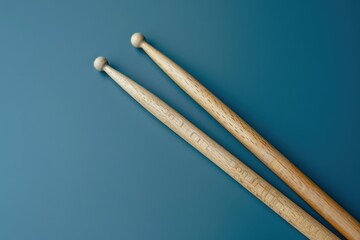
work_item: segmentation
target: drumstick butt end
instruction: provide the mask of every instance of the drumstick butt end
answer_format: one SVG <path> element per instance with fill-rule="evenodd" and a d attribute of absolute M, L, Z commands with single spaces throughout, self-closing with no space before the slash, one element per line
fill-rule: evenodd
<path fill-rule="evenodd" d="M 100 56 L 95 59 L 93 64 L 95 69 L 98 71 L 103 71 L 104 66 L 108 65 L 108 62 L 106 58 L 101 56 Z"/>
<path fill-rule="evenodd" d="M 139 48 L 140 48 L 141 43 L 145 40 L 145 38 L 143 34 L 139 33 L 134 33 L 131 37 L 131 43 L 134 47 Z"/>

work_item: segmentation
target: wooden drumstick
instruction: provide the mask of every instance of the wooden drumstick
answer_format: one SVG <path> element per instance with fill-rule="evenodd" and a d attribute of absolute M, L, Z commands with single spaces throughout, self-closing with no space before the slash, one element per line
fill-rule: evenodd
<path fill-rule="evenodd" d="M 134 33 L 131 38 L 131 42 L 134 47 L 142 48 L 159 67 L 181 88 L 199 104 L 221 124 L 234 136 L 276 174 L 321 215 L 341 233 L 347 238 L 352 239 L 360 239 L 360 226 L 357 220 L 353 217 L 304 174 L 276 149 L 234 112 L 191 75 L 159 51 L 149 44 L 141 33 Z"/>
<path fill-rule="evenodd" d="M 139 103 L 152 114 L 168 127 L 208 158 L 259 199 L 294 227 L 310 239 L 339 239 L 335 235 L 280 192 L 253 171 L 230 153 L 200 130 L 159 98 L 129 78 L 112 68 L 104 57 L 97 57 L 94 62 L 94 67 L 99 71 L 104 71 L 121 87 Z"/>

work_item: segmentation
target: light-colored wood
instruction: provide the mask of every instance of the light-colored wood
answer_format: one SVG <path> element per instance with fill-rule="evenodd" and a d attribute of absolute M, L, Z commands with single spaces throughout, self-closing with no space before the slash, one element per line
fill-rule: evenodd
<path fill-rule="evenodd" d="M 213 162 L 264 203 L 303 234 L 310 239 L 338 239 L 335 235 L 271 185 L 253 171 L 234 156 L 213 140 L 164 102 L 153 94 L 138 84 L 109 66 L 105 58 L 100 57 L 95 60 L 94 65 L 97 70 L 103 70 L 121 87 L 146 109 L 167 126 Z"/>
<path fill-rule="evenodd" d="M 342 234 L 349 239 L 360 239 L 360 227 L 359 222 L 330 197 L 311 180 L 305 175 L 284 156 L 234 112 L 191 75 L 159 51 L 149 44 L 141 33 L 135 33 L 131 39 L 131 43 L 138 48 L 142 48 L 159 67 L 179 86 L 199 104 L 234 136 L 287 184 Z"/>

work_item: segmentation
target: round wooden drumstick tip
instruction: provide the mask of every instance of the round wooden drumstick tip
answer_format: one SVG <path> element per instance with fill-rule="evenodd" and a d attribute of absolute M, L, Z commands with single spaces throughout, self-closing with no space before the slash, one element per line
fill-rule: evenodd
<path fill-rule="evenodd" d="M 139 48 L 140 48 L 140 45 L 145 39 L 144 35 L 140 33 L 134 33 L 131 37 L 131 43 L 134 47 Z"/>
<path fill-rule="evenodd" d="M 95 59 L 93 64 L 95 69 L 98 71 L 103 71 L 104 66 L 108 65 L 108 62 L 106 58 L 101 56 L 100 56 Z"/>

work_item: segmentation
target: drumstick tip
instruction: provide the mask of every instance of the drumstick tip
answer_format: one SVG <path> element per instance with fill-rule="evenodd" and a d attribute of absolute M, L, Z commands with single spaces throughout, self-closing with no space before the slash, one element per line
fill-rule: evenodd
<path fill-rule="evenodd" d="M 108 62 L 106 58 L 101 56 L 100 56 L 95 59 L 93 64 L 95 69 L 98 71 L 103 71 L 104 66 L 108 65 Z"/>
<path fill-rule="evenodd" d="M 131 37 L 131 43 L 134 47 L 139 48 L 140 48 L 141 43 L 145 40 L 145 38 L 143 34 L 136 32 L 138 33 L 134 33 Z"/>

